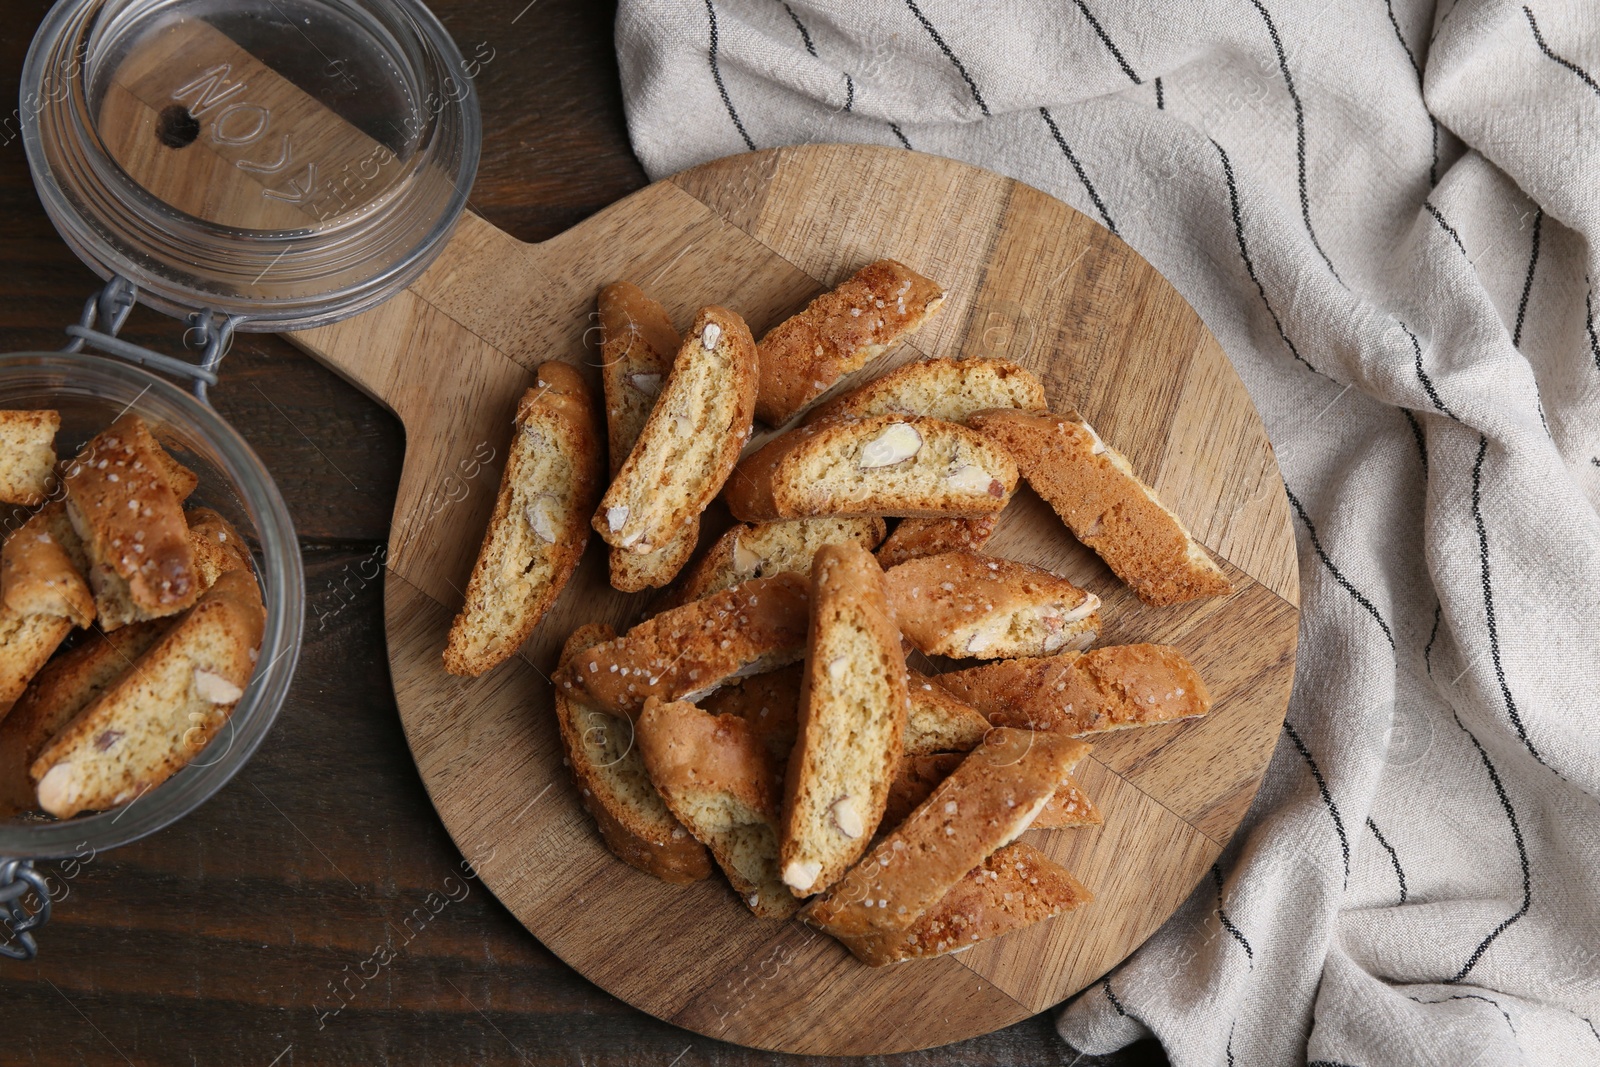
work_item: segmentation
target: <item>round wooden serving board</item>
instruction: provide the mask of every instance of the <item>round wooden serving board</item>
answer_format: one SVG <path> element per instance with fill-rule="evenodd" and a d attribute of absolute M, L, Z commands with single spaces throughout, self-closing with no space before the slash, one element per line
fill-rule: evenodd
<path fill-rule="evenodd" d="M 603 989 L 660 1018 L 719 1039 L 794 1053 L 876 1054 L 930 1047 L 999 1029 L 1061 1001 L 1122 961 L 1185 899 L 1237 827 L 1275 746 L 1291 687 L 1297 629 L 1296 554 L 1280 476 L 1261 423 L 1223 352 L 1193 310 L 1140 256 L 1098 224 L 1035 189 L 958 162 L 872 146 L 800 146 L 722 159 L 645 188 L 554 240 L 529 246 L 468 215 L 434 266 L 406 292 L 365 314 L 295 339 L 393 409 L 407 428 L 407 450 L 389 547 L 386 607 L 392 679 L 411 750 L 445 826 L 495 894 L 546 945 Z M 580 808 L 562 759 L 547 680 L 563 638 L 581 622 L 601 620 L 625 629 L 649 603 L 609 589 L 603 543 L 593 538 L 580 570 L 520 656 L 476 681 L 446 675 L 439 658 L 492 505 L 516 401 L 548 358 L 583 364 L 598 387 L 594 299 L 604 283 L 628 278 L 662 301 L 681 329 L 705 303 L 738 310 L 758 336 L 869 260 L 896 258 L 941 282 L 950 296 L 937 318 L 861 376 L 921 355 L 1000 355 L 1026 364 L 1045 380 L 1053 408 L 1075 407 L 1124 453 L 1224 564 L 1237 585 L 1232 597 L 1165 609 L 1143 607 L 1030 491 L 1018 491 L 988 551 L 1055 569 L 1105 599 L 1103 643 L 1155 641 L 1179 646 L 1201 670 L 1217 701 L 1205 720 L 1106 736 L 1080 771 L 1080 782 L 1105 813 L 1104 827 L 1027 835 L 1095 892 L 1092 906 L 957 955 L 871 970 L 829 938 L 796 924 L 754 919 L 719 877 L 688 887 L 667 886 L 614 859 Z"/>

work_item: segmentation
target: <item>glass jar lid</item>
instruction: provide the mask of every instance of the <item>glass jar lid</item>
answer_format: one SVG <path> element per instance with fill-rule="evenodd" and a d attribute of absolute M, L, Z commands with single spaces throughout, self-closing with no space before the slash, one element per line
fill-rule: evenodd
<path fill-rule="evenodd" d="M 479 116 L 468 65 L 438 21 L 417 0 L 59 0 L 34 38 L 23 70 L 23 139 L 41 201 L 66 242 L 99 274 L 134 280 L 145 302 L 176 316 L 201 308 L 243 319 L 240 329 L 280 331 L 327 324 L 374 305 L 413 281 L 441 249 L 465 204 L 481 147 Z"/>

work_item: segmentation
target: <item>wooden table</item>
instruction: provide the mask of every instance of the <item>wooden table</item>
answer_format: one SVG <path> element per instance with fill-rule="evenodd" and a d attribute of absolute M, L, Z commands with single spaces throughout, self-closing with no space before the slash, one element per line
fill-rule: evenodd
<path fill-rule="evenodd" d="M 248 767 L 207 806 L 169 830 L 74 868 L 34 963 L 0 962 L 0 1061 L 7 1063 L 369 1064 L 522 1063 L 750 1064 L 789 1059 L 705 1040 L 636 1011 L 580 978 L 525 932 L 479 884 L 459 878 L 461 857 L 429 805 L 400 729 L 385 661 L 379 553 L 386 540 L 404 441 L 396 419 L 277 336 L 239 335 L 212 396 L 216 406 L 258 450 L 285 495 L 300 535 L 308 586 L 307 636 L 294 688 L 275 730 Z M 577 0 L 439 0 L 433 6 L 464 51 L 494 51 L 478 78 L 486 139 L 471 207 L 508 232 L 527 241 L 548 238 L 647 182 L 627 142 L 607 5 Z M 58 348 L 98 280 L 61 242 L 38 204 L 14 122 L 0 123 L 0 351 Z M 1073 1059 L 1047 1013 L 985 1038 L 883 1062 L 939 1064 L 1063 1064 Z M 14 100 L 23 57 L 47 0 L 14 4 L 0 28 L 0 86 Z M 181 327 L 141 307 L 122 333 L 136 343 L 174 352 Z M 1117 1056 L 1074 1063 L 1131 1065 L 1166 1062 L 1152 1042 Z"/>

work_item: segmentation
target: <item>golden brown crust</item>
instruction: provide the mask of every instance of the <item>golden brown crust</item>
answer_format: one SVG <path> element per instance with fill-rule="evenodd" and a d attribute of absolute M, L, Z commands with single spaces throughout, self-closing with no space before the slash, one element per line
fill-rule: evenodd
<path fill-rule="evenodd" d="M 977 552 L 989 541 L 998 525 L 999 514 L 973 518 L 910 518 L 901 520 L 876 553 L 879 562 L 886 570 L 913 559 L 955 551 Z"/>
<path fill-rule="evenodd" d="M 906 635 L 926 654 L 962 658 L 1051 653 L 1090 645 L 1099 632 L 1099 598 L 1051 572 L 1016 561 L 964 552 L 952 552 L 908 561 L 887 571 L 890 603 Z"/>
<path fill-rule="evenodd" d="M 645 553 L 638 553 L 629 549 L 610 547 L 608 556 L 611 587 L 623 592 L 638 592 L 670 584 L 690 559 L 699 542 L 700 516 L 693 516 L 664 547 Z"/>
<path fill-rule="evenodd" d="M 1077 538 L 1096 552 L 1145 603 L 1165 605 L 1231 592 L 1231 583 L 1172 512 L 1163 506 L 1122 455 L 1106 444 L 1076 412 L 1057 414 L 996 410 L 973 415 L 969 424 L 1010 450 L 1033 489 L 1050 504 Z"/>
<path fill-rule="evenodd" d="M 1019 364 L 999 358 L 959 358 L 943 357 L 909 362 L 812 409 L 805 417 L 805 424 L 840 415 L 860 417 L 890 413 L 923 415 L 960 423 L 977 411 L 1006 407 L 1039 412 L 1046 408 L 1045 388 L 1036 376 Z"/>
<path fill-rule="evenodd" d="M 190 508 L 185 513 L 196 570 L 204 588 L 209 588 L 225 570 L 244 569 L 254 574 L 254 561 L 247 546 L 231 523 L 214 510 L 202 507 Z"/>
<path fill-rule="evenodd" d="M 194 604 L 201 590 L 194 566 L 179 494 L 169 480 L 174 465 L 138 415 L 128 412 L 90 441 L 69 465 L 65 476 L 67 512 L 91 562 L 90 576 L 103 629 L 131 621 L 174 614 Z"/>
<path fill-rule="evenodd" d="M 734 517 L 748 523 L 819 516 L 979 517 L 1000 512 L 1009 500 L 1017 480 L 1017 466 L 1009 454 L 975 432 L 957 424 L 917 416 L 885 415 L 862 419 L 847 417 L 825 420 L 781 434 L 738 464 L 723 494 Z M 865 448 L 881 440 L 891 427 L 909 425 L 920 442 L 917 452 L 902 463 L 866 468 L 859 466 Z M 929 483 L 904 486 L 907 463 L 928 464 Z M 953 472 L 983 472 L 977 482 L 950 479 Z M 829 467 L 832 481 L 819 479 L 811 468 Z"/>
<path fill-rule="evenodd" d="M 1103 814 L 1073 778 L 1069 775 L 1059 786 L 1031 824 L 1030 829 L 1037 830 L 1062 829 L 1103 825 L 1104 819 Z"/>
<path fill-rule="evenodd" d="M 794 662 L 803 654 L 808 614 L 808 580 L 789 573 L 753 580 L 644 620 L 623 636 L 585 651 L 554 677 L 558 686 L 586 691 L 595 707 L 636 718 L 650 695 L 667 700 L 694 699 L 737 675 L 757 674 Z"/>
<path fill-rule="evenodd" d="M 554 603 L 576 567 L 589 538 L 588 517 L 599 492 L 601 477 L 600 438 L 591 391 L 575 367 L 551 360 L 539 366 L 536 383 L 520 399 L 513 428 L 514 437 L 491 516 L 466 591 L 462 609 L 454 619 L 443 657 L 446 671 L 470 677 L 483 674 L 515 654 Z M 545 487 L 532 485 L 529 469 L 540 460 L 532 447 L 522 447 L 524 435 L 534 435 L 567 461 L 567 484 Z M 539 514 L 553 526 L 540 534 L 522 508 L 513 510 L 514 499 L 532 489 L 535 496 L 548 491 L 557 503 Z M 534 582 L 526 577 L 536 561 L 543 561 L 546 580 Z M 525 583 L 522 599 L 511 602 L 516 582 Z"/>
<path fill-rule="evenodd" d="M 611 478 L 615 478 L 637 440 L 671 370 L 681 341 L 662 305 L 630 282 L 617 281 L 601 290 L 597 303 L 601 334 L 601 368 L 606 407 Z"/>
<path fill-rule="evenodd" d="M 977 747 L 991 727 L 987 719 L 977 711 L 958 699 L 935 680 L 914 670 L 908 670 L 910 708 L 904 746 L 905 755 L 925 755 L 937 752 L 965 752 Z"/>
<path fill-rule="evenodd" d="M 894 260 L 880 260 L 865 266 L 833 290 L 817 296 L 804 310 L 770 330 L 760 343 L 760 387 L 755 414 L 769 425 L 781 425 L 845 374 L 855 370 L 921 325 L 942 303 L 944 293 L 936 283 Z"/>
<path fill-rule="evenodd" d="M 72 629 L 71 621 L 63 617 L 47 614 L 18 615 L 8 611 L 0 611 L 0 721 L 5 718 L 30 681 L 46 664 L 56 649 Z"/>
<path fill-rule="evenodd" d="M 87 627 L 96 614 L 93 593 L 72 559 L 72 553 L 61 539 L 75 537 L 65 519 L 65 508 L 61 502 L 52 502 L 25 522 L 6 539 L 0 554 L 0 605 L 7 612 L 17 616 L 48 615 L 68 619 L 77 627 Z"/>
<path fill-rule="evenodd" d="M 841 939 L 858 959 L 872 966 L 950 954 L 1093 902 L 1093 894 L 1068 872 L 1031 845 L 1019 842 L 1004 846 L 962 878 L 941 899 L 906 930 L 888 934 L 874 933 Z"/>
<path fill-rule="evenodd" d="M 679 350 L 670 375 L 634 446 L 603 497 L 591 523 L 607 544 L 641 553 L 657 550 L 676 538 L 690 519 L 698 516 L 720 492 L 751 432 L 757 375 L 755 344 L 742 318 L 724 307 L 702 307 Z"/>
<path fill-rule="evenodd" d="M 669 603 L 681 604 L 753 578 L 789 571 L 809 575 L 816 550 L 824 544 L 848 540 L 858 541 L 870 549 L 883 539 L 887 524 L 879 517 L 845 518 L 826 517 L 755 524 L 738 524 L 728 530 L 711 545 L 672 592 Z"/>
<path fill-rule="evenodd" d="M 589 812 L 609 850 L 631 866 L 672 884 L 686 884 L 706 878 L 712 873 L 709 852 L 668 813 L 647 779 L 630 722 L 582 705 L 558 688 L 554 696 L 557 725 L 581 805 Z M 564 644 L 559 663 L 562 667 L 583 650 L 616 636 L 609 626 L 590 624 L 577 629 Z M 627 730 L 630 740 L 619 756 L 606 752 L 610 759 L 597 766 L 591 752 L 592 731 Z M 637 763 L 637 781 L 630 767 L 620 768 L 625 763 Z M 631 798 L 626 794 L 629 788 L 648 795 Z"/>
<path fill-rule="evenodd" d="M 1001 728 L 992 731 L 985 743 L 968 755 L 919 807 L 840 880 L 826 896 L 813 900 L 802 912 L 803 919 L 842 939 L 867 933 L 902 931 L 910 927 L 974 867 L 1025 830 L 1071 767 L 1088 752 L 1088 745 L 1062 735 Z"/>
<path fill-rule="evenodd" d="M 774 767 L 781 770 L 786 767 L 797 736 L 799 703 L 803 664 L 795 663 L 779 669 L 743 679 L 737 683 L 723 686 L 699 703 L 705 710 L 713 715 L 734 714 L 744 718 L 772 757 Z"/>
<path fill-rule="evenodd" d="M 1025 727 L 1081 735 L 1156 724 L 1205 715 L 1212 702 L 1201 676 L 1179 650 L 1165 645 L 1137 644 L 1099 648 L 1086 653 L 998 661 L 938 676 L 941 684 L 984 714 L 997 726 Z"/>
<path fill-rule="evenodd" d="M 889 799 L 880 828 L 891 829 L 897 826 L 949 776 L 965 757 L 964 752 L 937 752 L 924 755 L 905 755 L 898 766 L 889 790 Z M 1033 830 L 1056 829 L 1103 824 L 1103 815 L 1072 778 L 1067 775 L 1027 828 Z"/>

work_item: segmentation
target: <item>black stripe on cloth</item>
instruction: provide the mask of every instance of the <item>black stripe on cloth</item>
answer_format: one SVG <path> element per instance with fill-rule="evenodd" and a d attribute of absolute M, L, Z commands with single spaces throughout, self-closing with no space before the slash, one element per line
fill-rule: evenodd
<path fill-rule="evenodd" d="M 1102 980 L 1102 987 L 1109 1001 L 1120 1017 L 1127 1017 L 1128 1013 L 1113 992 L 1111 987 L 1109 977 Z"/>
<path fill-rule="evenodd" d="M 1297 750 L 1306 763 L 1316 783 L 1323 802 L 1331 815 L 1340 843 L 1343 859 L 1345 882 L 1347 887 L 1350 867 L 1350 855 L 1349 844 L 1342 818 L 1318 765 L 1307 747 L 1291 723 L 1285 718 L 1283 726 Z"/>
<path fill-rule="evenodd" d="M 1254 951 L 1248 941 L 1239 929 L 1228 916 L 1223 906 L 1223 893 L 1224 885 L 1223 878 L 1219 865 L 1214 863 L 1211 870 L 1217 893 L 1217 912 L 1220 922 L 1226 930 L 1241 946 L 1247 954 L 1247 959 L 1253 969 Z"/>
<path fill-rule="evenodd" d="M 1354 1066 L 1341 1061 L 1327 1060 L 1320 1060 L 1312 1060 L 1307 1062 L 1307 1067 L 1352 1067 Z"/>
<path fill-rule="evenodd" d="M 1586 273 L 1585 280 L 1589 287 L 1586 297 L 1586 309 L 1585 326 L 1592 354 L 1597 371 L 1600 371 L 1600 337 L 1597 337 L 1594 321 L 1593 302 L 1593 286 Z"/>
<path fill-rule="evenodd" d="M 1099 22 L 1090 11 L 1085 0 L 1075 0 L 1076 5 L 1104 46 L 1111 54 L 1127 77 L 1136 85 L 1143 84 L 1142 80 L 1110 38 Z"/>
<path fill-rule="evenodd" d="M 1156 105 L 1159 110 L 1164 110 L 1165 106 L 1162 78 L 1158 78 L 1154 79 L 1154 84 L 1156 99 Z"/>
<path fill-rule="evenodd" d="M 1250 255 L 1244 234 L 1240 204 L 1236 181 L 1229 157 L 1221 145 L 1214 138 L 1211 142 L 1219 153 L 1224 171 L 1238 246 L 1248 274 L 1256 286 L 1263 302 L 1284 344 L 1295 358 L 1315 373 L 1317 369 L 1300 354 L 1297 348 L 1287 335 L 1282 323 L 1272 305 Z"/>
<path fill-rule="evenodd" d="M 1432 630 L 1424 652 L 1425 668 L 1430 677 L 1432 676 L 1431 655 L 1440 627 L 1442 616 L 1442 604 L 1436 603 Z"/>
<path fill-rule="evenodd" d="M 1424 199 L 1423 206 L 1452 239 L 1463 255 L 1467 254 L 1466 250 L 1458 232 L 1449 224 L 1440 211 L 1431 201 Z"/>
<path fill-rule="evenodd" d="M 1521 339 L 1525 318 L 1540 252 L 1542 224 L 1544 217 L 1544 212 L 1541 206 L 1535 215 L 1531 243 L 1531 253 L 1524 285 L 1519 303 L 1513 336 L 1513 345 L 1520 347 Z"/>
<path fill-rule="evenodd" d="M 845 77 L 847 89 L 847 98 L 843 110 L 847 113 L 852 112 L 855 93 L 853 78 L 846 72 Z"/>
<path fill-rule="evenodd" d="M 1392 0 L 1386 0 L 1389 20 L 1397 38 L 1417 76 L 1420 90 L 1424 79 L 1422 68 L 1413 50 L 1406 41 L 1395 14 Z M 1439 129 L 1437 120 L 1427 108 L 1424 101 L 1423 106 L 1429 118 L 1432 131 L 1432 162 L 1430 168 L 1430 188 L 1437 185 Z"/>
<path fill-rule="evenodd" d="M 1388 854 L 1396 874 L 1399 887 L 1399 905 L 1406 904 L 1409 896 L 1406 878 L 1396 851 L 1383 835 L 1370 815 L 1369 815 L 1366 821 L 1368 827 L 1380 845 Z"/>
<path fill-rule="evenodd" d="M 1428 476 L 1428 455 L 1422 429 L 1416 418 L 1409 409 L 1401 408 L 1400 411 L 1407 421 L 1410 427 L 1419 451 L 1419 456 L 1425 481 Z"/>
<path fill-rule="evenodd" d="M 1579 1016 L 1586 1023 L 1598 1042 L 1600 1042 L 1600 1030 L 1597 1030 L 1593 1022 L 1587 1017 Z"/>
<path fill-rule="evenodd" d="M 1342 281 L 1328 256 L 1322 248 L 1315 232 L 1311 219 L 1307 186 L 1306 135 L 1303 105 L 1294 84 L 1280 36 L 1276 26 L 1261 0 L 1250 0 L 1264 20 L 1276 53 L 1277 61 L 1294 108 L 1297 139 L 1298 187 L 1303 220 L 1314 247 L 1336 280 Z"/>
<path fill-rule="evenodd" d="M 915 0 L 906 0 L 907 6 L 929 34 L 936 45 L 954 66 L 970 90 L 983 115 L 990 116 L 990 111 L 973 79 L 940 34 L 918 7 Z"/>
<path fill-rule="evenodd" d="M 1428 1001 L 1415 996 L 1408 996 L 1408 998 L 1420 1004 L 1438 1004 L 1452 1001 L 1473 1000 L 1481 1001 L 1492 1005 L 1502 1014 L 1514 1037 L 1517 1031 L 1514 1023 L 1509 1015 L 1499 1003 L 1487 997 L 1476 994 L 1455 994 L 1441 1000 Z"/>
<path fill-rule="evenodd" d="M 1414 349 L 1414 365 L 1415 371 L 1430 401 L 1438 411 L 1456 421 L 1460 421 L 1458 417 L 1441 399 L 1430 377 L 1425 370 L 1419 341 L 1415 334 L 1402 322 L 1395 320 L 1409 339 Z"/>
<path fill-rule="evenodd" d="M 1509 718 L 1523 744 L 1539 763 L 1548 765 L 1528 736 L 1506 677 L 1501 658 L 1493 593 L 1486 526 L 1481 509 L 1481 475 L 1487 449 L 1487 437 L 1480 435 L 1480 446 L 1473 468 L 1471 499 L 1471 507 L 1476 528 L 1480 553 L 1481 575 L 1485 606 L 1485 612 L 1492 662 Z"/>
<path fill-rule="evenodd" d="M 890 129 L 905 149 L 912 150 L 912 146 L 899 126 L 893 122 L 889 122 L 888 125 Z"/>
<path fill-rule="evenodd" d="M 1391 629 L 1371 601 L 1354 587 L 1354 586 L 1331 560 L 1321 545 L 1315 527 L 1302 504 L 1285 483 L 1285 490 L 1287 497 L 1307 529 L 1314 551 L 1338 583 L 1375 619 L 1393 649 L 1395 644 Z"/>
<path fill-rule="evenodd" d="M 808 30 L 788 3 L 779 0 L 800 34 L 807 52 L 814 58 L 818 55 Z"/>
<path fill-rule="evenodd" d="M 1232 1045 L 1233 1038 L 1237 1020 L 1235 1018 L 1230 1024 L 1230 1030 L 1226 1048 L 1227 1061 L 1230 1067 L 1235 1067 L 1235 1060 Z"/>
<path fill-rule="evenodd" d="M 714 80 L 723 103 L 738 132 L 749 150 L 754 151 L 756 147 L 735 109 L 723 80 L 718 63 L 719 42 L 718 23 L 712 0 L 705 0 L 709 21 L 709 63 Z"/>
<path fill-rule="evenodd" d="M 1047 125 L 1057 145 L 1071 165 L 1080 181 L 1083 185 L 1107 228 L 1114 234 L 1119 233 L 1116 225 L 1109 215 L 1105 205 L 1089 179 L 1081 164 L 1068 145 L 1047 108 L 1040 107 L 1039 112 Z"/>
<path fill-rule="evenodd" d="M 1458 984 L 1467 977 L 1493 942 L 1507 929 L 1526 915 L 1531 906 L 1531 876 L 1528 855 L 1517 817 L 1501 779 L 1487 753 L 1476 737 L 1463 724 L 1458 713 L 1453 712 L 1456 723 L 1467 735 L 1480 757 L 1489 776 L 1502 807 L 1509 821 L 1518 853 L 1522 879 L 1523 900 L 1518 910 L 1502 922 L 1486 936 L 1455 975 L 1444 980 L 1444 984 Z"/>
<path fill-rule="evenodd" d="M 1537 45 L 1546 56 L 1578 77 L 1596 94 L 1600 96 L 1600 84 L 1579 66 L 1557 54 L 1549 47 L 1541 33 L 1533 13 L 1527 5 L 1523 8 Z"/>

